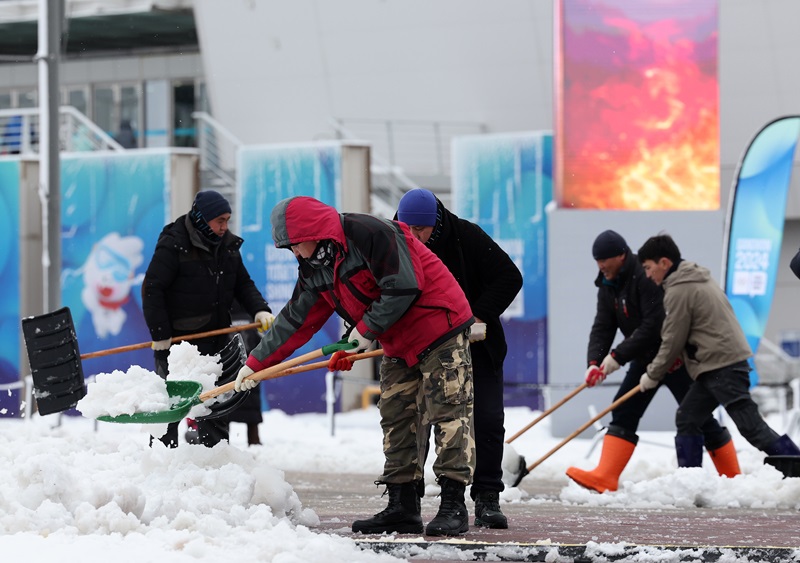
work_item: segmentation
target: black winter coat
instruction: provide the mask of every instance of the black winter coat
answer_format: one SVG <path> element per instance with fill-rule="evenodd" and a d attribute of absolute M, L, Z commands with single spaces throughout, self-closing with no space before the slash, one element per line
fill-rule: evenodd
<path fill-rule="evenodd" d="M 454 276 L 464 292 L 474 315 L 488 326 L 486 340 L 471 343 L 472 348 L 486 348 L 495 370 L 500 370 L 507 353 L 507 345 L 500 317 L 512 302 L 523 285 L 522 274 L 508 255 L 480 226 L 460 218 L 445 208 L 437 198 L 438 213 L 441 220 L 427 245 L 442 261 Z"/>
<path fill-rule="evenodd" d="M 224 328 L 231 326 L 231 310 L 234 299 L 238 300 L 251 318 L 259 311 L 271 311 L 244 266 L 239 250 L 244 240 L 227 231 L 218 245 L 212 245 L 194 228 L 188 216 L 184 215 L 165 227 L 160 234 L 154 254 L 146 272 L 142 287 L 144 316 L 153 340 L 162 340 L 172 337 Z"/>
<path fill-rule="evenodd" d="M 626 338 L 612 351 L 615 358 L 621 366 L 635 359 L 647 364 L 654 358 L 660 345 L 660 331 L 665 315 L 663 304 L 663 290 L 646 276 L 643 268 L 636 255 L 629 252 L 620 271 L 615 280 L 607 281 L 600 271 L 594 283 L 598 288 L 596 314 L 590 335 L 587 359 L 587 363 L 599 365 L 610 350 L 618 328 Z"/>

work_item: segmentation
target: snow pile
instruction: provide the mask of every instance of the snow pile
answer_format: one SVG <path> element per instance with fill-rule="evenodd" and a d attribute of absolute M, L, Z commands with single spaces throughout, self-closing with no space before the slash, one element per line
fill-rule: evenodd
<path fill-rule="evenodd" d="M 96 374 L 94 381 L 88 384 L 87 395 L 76 404 L 76 409 L 89 419 L 104 416 L 131 415 L 135 413 L 156 412 L 168 410 L 173 402 L 180 398 L 170 398 L 165 381 L 155 373 L 140 366 L 133 365 L 125 372 L 118 370 L 108 373 Z M 196 346 L 185 341 L 171 347 L 168 361 L 169 381 L 195 381 L 201 383 L 204 392 L 215 387 L 215 383 L 222 371 L 219 355 L 207 356 L 200 354 Z M 191 408 L 190 417 L 198 417 L 210 413 L 205 405 L 201 404 Z M 213 404 L 217 399 L 212 399 L 206 404 Z"/>
<path fill-rule="evenodd" d="M 135 413 L 161 411 L 169 409 L 170 401 L 165 381 L 153 372 L 139 366 L 133 365 L 125 372 L 118 370 L 108 373 L 97 374 L 94 381 L 89 383 L 86 396 L 78 402 L 75 408 L 88 418 L 95 418 L 106 415 L 115 416 L 123 414 L 131 415 Z"/>

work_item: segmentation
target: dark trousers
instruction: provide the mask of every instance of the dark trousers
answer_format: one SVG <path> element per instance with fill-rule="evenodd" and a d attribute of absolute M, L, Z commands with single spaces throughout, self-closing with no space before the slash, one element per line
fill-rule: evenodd
<path fill-rule="evenodd" d="M 197 420 L 197 427 L 200 443 L 207 447 L 212 447 L 221 441 L 229 439 L 229 425 L 228 416 L 207 420 Z M 228 341 L 228 337 L 224 335 L 220 337 L 209 338 L 190 341 L 197 346 L 200 353 L 206 355 L 214 355 L 224 348 Z M 168 374 L 168 350 L 154 351 L 155 372 L 165 380 Z M 170 423 L 165 434 L 158 439 L 167 446 L 173 448 L 178 446 L 178 423 Z M 153 439 L 151 436 L 151 446 Z"/>
<path fill-rule="evenodd" d="M 613 411 L 608 433 L 635 443 L 639 440 L 636 434 L 640 420 L 655 395 L 655 392 L 663 386 L 667 387 L 679 405 L 683 403 L 691 387 L 693 382 L 684 366 L 666 375 L 659 387 L 644 393 L 636 394 L 624 402 Z M 714 450 L 722 446 L 730 440 L 730 434 L 713 416 L 713 408 L 700 421 L 695 434 L 704 434 L 704 441 L 707 449 Z M 630 363 L 626 374 L 614 398 L 615 401 L 632 389 L 639 386 L 640 377 L 646 371 L 646 365 L 635 360 Z"/>
<path fill-rule="evenodd" d="M 723 368 L 704 373 L 694 382 L 681 403 L 676 414 L 677 435 L 696 435 L 700 433 L 700 423 L 713 413 L 718 406 L 722 405 L 744 438 L 752 445 L 760 450 L 764 451 L 778 440 L 779 435 L 766 424 L 749 392 L 750 383 L 749 374 L 750 368 L 746 360 Z"/>
<path fill-rule="evenodd" d="M 472 499 L 481 491 L 495 491 L 500 492 L 504 490 L 502 464 L 505 431 L 504 426 L 504 418 L 503 369 L 495 370 L 490 357 L 483 346 L 471 345 L 472 356 L 474 395 L 474 431 L 476 447 L 476 464 L 471 491 Z"/>

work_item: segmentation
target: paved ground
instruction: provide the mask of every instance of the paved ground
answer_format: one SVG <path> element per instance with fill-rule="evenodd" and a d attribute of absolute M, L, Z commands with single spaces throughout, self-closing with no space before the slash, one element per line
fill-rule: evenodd
<path fill-rule="evenodd" d="M 470 560 L 574 562 L 589 561 L 716 561 L 730 563 L 765 561 L 800 561 L 800 512 L 783 509 L 623 509 L 571 506 L 560 503 L 505 503 L 501 506 L 511 522 L 508 530 L 490 530 L 472 527 L 466 535 L 456 540 L 444 540 L 423 536 L 367 536 L 351 533 L 350 526 L 353 520 L 370 516 L 386 507 L 387 497 L 381 498 L 383 487 L 378 488 L 364 475 L 330 475 L 303 473 L 287 473 L 286 477 L 306 507 L 314 510 L 322 520 L 318 531 L 355 538 L 364 548 L 387 552 L 409 560 L 452 561 Z M 545 482 L 534 482 L 529 476 L 522 486 L 538 500 L 557 497 L 559 486 Z M 427 496 L 422 499 L 423 522 L 433 519 L 439 504 L 439 498 Z M 467 500 L 472 522 L 474 506 Z"/>

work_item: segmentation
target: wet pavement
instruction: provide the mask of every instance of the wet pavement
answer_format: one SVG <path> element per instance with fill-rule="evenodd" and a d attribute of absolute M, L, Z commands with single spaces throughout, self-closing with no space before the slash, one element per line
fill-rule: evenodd
<path fill-rule="evenodd" d="M 718 561 L 724 563 L 766 561 L 800 561 L 800 511 L 784 509 L 718 508 L 631 509 L 590 506 L 569 506 L 557 500 L 560 485 L 526 478 L 521 485 L 536 501 L 502 502 L 501 507 L 509 520 L 509 529 L 493 530 L 471 526 L 467 534 L 456 538 L 445 539 L 419 535 L 395 535 L 373 536 L 352 533 L 350 526 L 354 520 L 371 516 L 386 507 L 388 497 L 381 497 L 384 487 L 376 487 L 366 474 L 327 474 L 287 472 L 286 476 L 305 507 L 314 510 L 322 521 L 316 531 L 353 538 L 363 547 L 410 560 L 445 561 L 546 561 L 552 563 L 602 561 Z M 427 523 L 435 516 L 439 503 L 438 497 L 427 495 L 422 499 L 423 522 Z M 471 525 L 474 518 L 474 505 L 467 499 Z"/>

